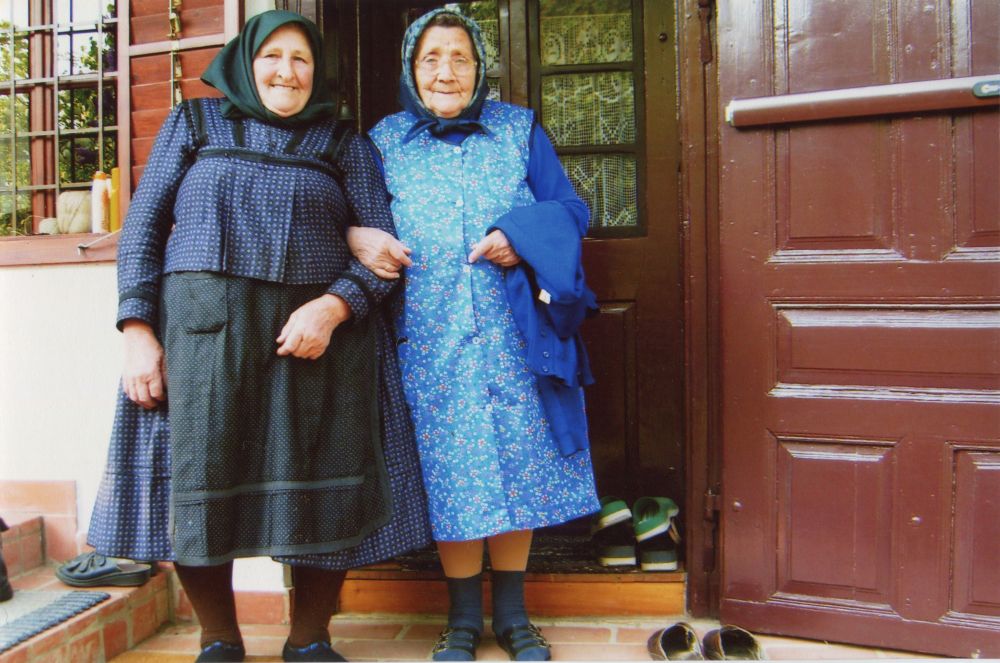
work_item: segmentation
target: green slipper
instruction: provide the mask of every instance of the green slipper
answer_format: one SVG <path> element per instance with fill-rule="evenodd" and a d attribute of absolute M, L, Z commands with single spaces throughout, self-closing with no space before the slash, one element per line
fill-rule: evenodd
<path fill-rule="evenodd" d="M 641 497 L 635 503 L 633 509 L 633 524 L 636 541 L 642 542 L 658 535 L 668 532 L 671 526 L 671 519 L 679 513 L 679 509 L 672 499 L 661 497 Z"/>
<path fill-rule="evenodd" d="M 626 502 L 620 498 L 613 496 L 605 496 L 600 498 L 601 508 L 599 512 L 594 516 L 591 525 L 591 532 L 592 534 L 618 523 L 627 521 L 633 517 L 633 515 Z"/>

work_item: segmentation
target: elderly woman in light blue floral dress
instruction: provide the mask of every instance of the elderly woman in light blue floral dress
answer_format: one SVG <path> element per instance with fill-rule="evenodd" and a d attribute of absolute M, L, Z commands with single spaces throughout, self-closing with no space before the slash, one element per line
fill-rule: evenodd
<path fill-rule="evenodd" d="M 528 367 L 525 339 L 515 324 L 505 290 L 504 271 L 521 260 L 502 231 L 490 229 L 503 219 L 547 223 L 557 217 L 568 222 L 577 247 L 587 227 L 589 211 L 573 190 L 548 139 L 529 109 L 487 100 L 483 43 L 475 22 L 446 10 L 433 10 L 412 24 L 404 37 L 400 100 L 405 110 L 382 120 L 370 133 L 383 164 L 399 241 L 371 229 L 352 229 L 349 240 L 358 259 L 381 275 L 392 276 L 406 264 L 405 300 L 397 321 L 404 388 L 414 421 L 434 535 L 447 580 L 451 602 L 448 625 L 434 650 L 434 660 L 473 660 L 482 628 L 481 586 L 483 542 L 488 542 L 492 571 L 493 629 L 500 644 L 514 660 L 548 660 L 550 648 L 524 612 L 523 583 L 533 528 L 557 524 L 592 513 L 599 508 L 588 450 L 566 455 L 555 442 L 534 375 Z"/>

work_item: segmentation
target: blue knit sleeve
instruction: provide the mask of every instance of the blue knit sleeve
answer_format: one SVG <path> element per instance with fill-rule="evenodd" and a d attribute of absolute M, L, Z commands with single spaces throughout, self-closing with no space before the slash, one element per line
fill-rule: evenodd
<path fill-rule="evenodd" d="M 355 223 L 360 226 L 377 228 L 397 236 L 390 209 L 383 175 L 374 160 L 367 141 L 363 136 L 352 134 L 340 160 L 344 175 L 345 194 Z M 379 278 L 352 256 L 347 271 L 329 287 L 328 292 L 342 297 L 351 307 L 354 318 L 366 316 L 371 307 L 378 304 L 398 285 L 399 281 Z"/>
<path fill-rule="evenodd" d="M 589 209 L 576 193 L 564 170 L 552 144 L 544 130 L 536 121 L 531 130 L 529 160 L 527 174 L 527 182 L 536 200 L 535 204 L 512 209 L 500 218 L 516 218 L 522 223 L 543 223 L 554 215 L 558 215 L 575 223 L 582 237 L 586 234 L 590 216 Z"/>
<path fill-rule="evenodd" d="M 174 201 L 184 175 L 190 165 L 195 143 L 186 103 L 175 108 L 167 117 L 160 129 L 135 193 L 130 203 L 119 242 L 117 272 L 119 303 L 117 325 L 120 330 L 127 319 L 140 319 L 153 326 L 157 323 L 161 276 L 166 242 L 173 224 L 173 209 Z"/>

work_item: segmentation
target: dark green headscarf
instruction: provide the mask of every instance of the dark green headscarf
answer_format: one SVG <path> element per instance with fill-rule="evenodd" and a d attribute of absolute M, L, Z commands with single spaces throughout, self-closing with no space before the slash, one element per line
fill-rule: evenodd
<path fill-rule="evenodd" d="M 203 82 L 217 89 L 226 96 L 222 104 L 222 114 L 229 119 L 244 116 L 284 126 L 298 126 L 333 116 L 336 107 L 327 79 L 322 48 L 322 37 L 316 25 L 308 19 L 294 12 L 279 10 L 272 10 L 257 15 L 248 20 L 239 35 L 226 44 L 212 61 L 201 78 Z M 313 88 L 306 106 L 297 114 L 286 118 L 280 117 L 265 108 L 258 95 L 253 72 L 253 58 L 266 39 L 277 29 L 290 23 L 296 23 L 303 28 L 310 42 L 314 64 Z"/>

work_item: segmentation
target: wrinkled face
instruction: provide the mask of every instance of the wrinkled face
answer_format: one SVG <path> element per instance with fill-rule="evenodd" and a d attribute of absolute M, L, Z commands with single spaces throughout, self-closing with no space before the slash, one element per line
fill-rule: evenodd
<path fill-rule="evenodd" d="M 258 94 L 264 107 L 279 117 L 289 117 L 298 113 L 304 108 L 310 97 L 313 89 L 314 60 L 309 41 L 304 31 L 294 24 L 288 24 L 273 31 L 259 49 L 253 60 L 253 72 Z"/>
<path fill-rule="evenodd" d="M 476 62 L 473 45 L 465 29 L 457 27 L 431 26 L 422 34 L 414 61 L 414 77 L 420 98 L 426 108 L 440 118 L 456 118 L 471 102 L 476 80 Z"/>

